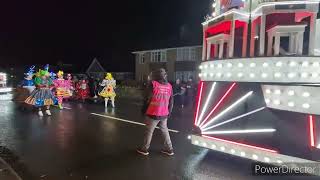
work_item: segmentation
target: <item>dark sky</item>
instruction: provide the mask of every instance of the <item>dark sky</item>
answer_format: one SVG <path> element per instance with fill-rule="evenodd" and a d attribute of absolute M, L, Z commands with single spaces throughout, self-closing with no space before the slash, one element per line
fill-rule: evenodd
<path fill-rule="evenodd" d="M 55 64 L 59 61 L 66 63 L 88 64 L 96 56 L 106 68 L 111 71 L 122 71 L 133 70 L 133 57 L 130 52 L 136 50 L 171 47 L 178 45 L 197 45 L 201 44 L 201 35 L 202 29 L 201 24 L 204 16 L 210 12 L 210 7 L 212 0 L 126 0 L 105 1 L 91 0 L 41 0 L 35 1 L 31 0 L 27 1 L 8 0 L 0 3 L 0 66 L 8 65 L 48 63 Z"/>

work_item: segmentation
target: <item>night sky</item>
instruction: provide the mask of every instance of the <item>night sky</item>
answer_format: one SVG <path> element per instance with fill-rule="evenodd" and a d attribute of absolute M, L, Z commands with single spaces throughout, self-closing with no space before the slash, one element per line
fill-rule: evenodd
<path fill-rule="evenodd" d="M 106 1 L 90 0 L 86 1 L 82 0 L 51 0 L 25 1 L 9 0 L 0 4 L 0 66 L 17 66 L 29 64 L 57 64 L 58 62 L 87 65 L 96 56 L 108 71 L 134 71 L 134 58 L 130 51 L 189 45 L 197 45 L 201 44 L 201 35 L 202 31 L 201 22 L 203 22 L 206 14 L 210 13 L 212 0 L 126 0 Z"/>

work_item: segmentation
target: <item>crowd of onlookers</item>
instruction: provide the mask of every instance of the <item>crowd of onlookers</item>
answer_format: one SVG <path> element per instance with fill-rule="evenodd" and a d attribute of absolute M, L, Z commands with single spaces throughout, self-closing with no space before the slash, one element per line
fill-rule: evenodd
<path fill-rule="evenodd" d="M 187 106 L 193 108 L 195 104 L 196 97 L 197 91 L 198 85 L 197 87 L 197 82 L 190 76 L 187 81 L 182 81 L 181 79 L 177 78 L 175 82 L 169 82 L 172 84 L 173 90 L 174 101 L 174 105 L 183 108 Z M 148 81 L 144 83 L 143 84 L 143 89 L 147 89 L 146 88 L 151 80 L 152 80 L 152 72 L 151 72 L 148 77 Z"/>

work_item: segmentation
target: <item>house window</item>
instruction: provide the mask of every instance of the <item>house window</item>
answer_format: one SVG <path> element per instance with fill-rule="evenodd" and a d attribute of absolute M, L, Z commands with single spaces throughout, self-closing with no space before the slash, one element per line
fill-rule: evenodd
<path fill-rule="evenodd" d="M 165 62 L 167 61 L 166 52 L 167 51 L 153 51 L 155 52 L 151 52 L 151 62 Z"/>
<path fill-rule="evenodd" d="M 143 53 L 138 55 L 139 60 L 139 64 L 144 64 L 145 62 L 145 54 Z"/>
<path fill-rule="evenodd" d="M 195 61 L 196 59 L 196 48 L 192 47 L 188 47 L 184 48 L 178 48 L 177 51 L 177 61 Z"/>
<path fill-rule="evenodd" d="M 175 74 L 175 79 L 181 79 L 179 80 L 184 81 L 186 82 L 190 77 L 194 78 L 195 72 L 196 71 L 176 71 Z"/>

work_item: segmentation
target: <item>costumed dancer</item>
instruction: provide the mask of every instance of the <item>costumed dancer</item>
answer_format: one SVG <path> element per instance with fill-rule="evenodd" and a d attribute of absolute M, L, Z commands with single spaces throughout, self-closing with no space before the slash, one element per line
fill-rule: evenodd
<path fill-rule="evenodd" d="M 52 80 L 56 80 L 57 78 L 57 74 L 53 73 L 55 72 L 50 72 L 50 77 Z"/>
<path fill-rule="evenodd" d="M 31 94 L 25 101 L 25 103 L 32 105 L 39 108 L 38 114 L 39 116 L 43 116 L 42 107 L 46 107 L 45 113 L 50 116 L 51 114 L 50 110 L 50 106 L 54 104 L 56 100 L 50 88 L 54 85 L 50 77 L 50 73 L 48 71 L 48 66 L 46 66 L 45 70 L 41 70 L 41 69 L 37 72 L 34 81 L 36 88 Z"/>
<path fill-rule="evenodd" d="M 72 79 L 72 75 L 71 74 L 67 74 L 66 87 L 67 90 L 69 94 L 69 97 L 72 97 L 74 94 L 75 86 L 74 88 L 74 83 Z"/>
<path fill-rule="evenodd" d="M 54 85 L 56 89 L 56 96 L 58 100 L 58 107 L 61 109 L 63 109 L 62 102 L 63 104 L 63 99 L 66 98 L 70 97 L 70 95 L 67 89 L 67 79 L 66 81 L 63 77 L 63 73 L 64 75 L 63 71 L 58 71 L 57 75 L 57 79 L 53 81 Z"/>
<path fill-rule="evenodd" d="M 28 72 L 23 74 L 25 75 L 23 82 L 22 83 L 22 87 L 28 90 L 29 91 L 29 95 L 35 88 L 35 85 L 33 79 L 34 73 L 35 69 L 34 71 L 35 66 L 31 66 L 28 71 Z"/>
<path fill-rule="evenodd" d="M 14 97 L 13 96 L 13 101 L 20 103 L 19 108 L 23 109 L 24 111 L 25 107 L 26 106 L 23 106 L 25 100 L 35 88 L 35 86 L 33 78 L 34 74 L 34 70 L 35 66 L 31 66 L 28 70 L 28 72 L 23 74 L 25 75 L 25 76 L 21 83 L 15 90 Z"/>
<path fill-rule="evenodd" d="M 77 84 L 77 99 L 81 99 L 84 102 L 89 96 L 90 92 L 87 80 L 84 79 L 80 80 Z"/>
<path fill-rule="evenodd" d="M 111 101 L 112 108 L 113 107 L 115 107 L 115 103 L 114 105 L 116 95 L 115 91 L 116 85 L 116 80 L 113 78 L 111 73 L 107 73 L 105 78 L 100 84 L 100 86 L 104 87 L 101 92 L 98 93 L 99 95 L 105 99 L 105 107 L 107 107 L 109 98 Z"/>

